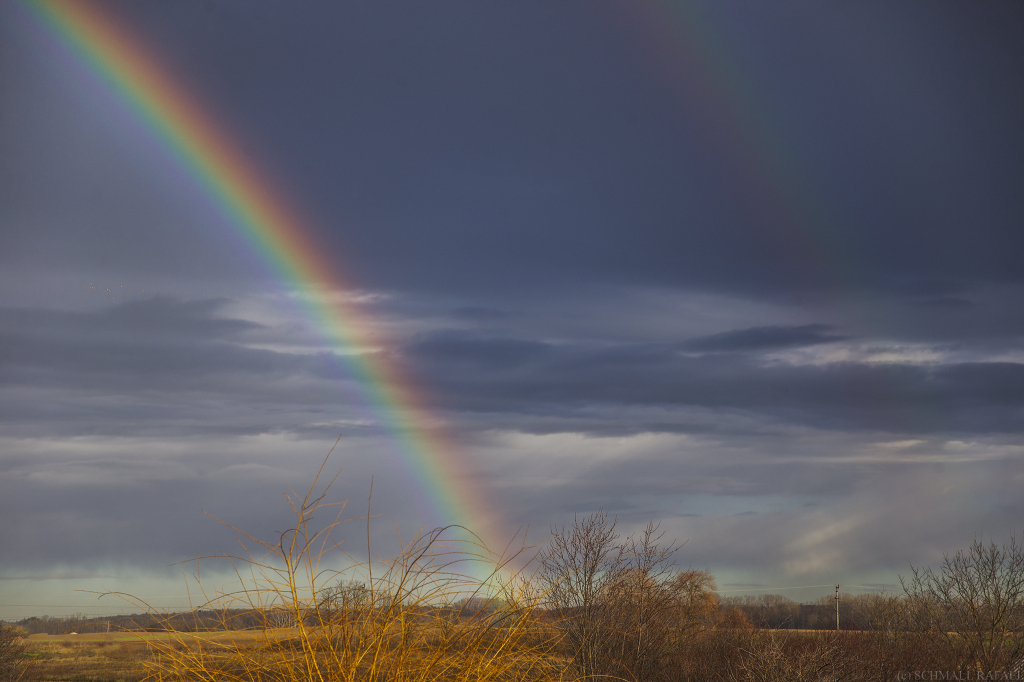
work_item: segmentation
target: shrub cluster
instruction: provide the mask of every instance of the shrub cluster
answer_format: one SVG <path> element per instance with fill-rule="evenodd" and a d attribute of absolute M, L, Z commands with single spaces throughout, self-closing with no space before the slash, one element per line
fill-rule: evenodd
<path fill-rule="evenodd" d="M 14 682 L 21 680 L 28 666 L 23 654 L 22 638 L 27 634 L 24 629 L 11 625 L 0 623 L 0 682 Z"/>

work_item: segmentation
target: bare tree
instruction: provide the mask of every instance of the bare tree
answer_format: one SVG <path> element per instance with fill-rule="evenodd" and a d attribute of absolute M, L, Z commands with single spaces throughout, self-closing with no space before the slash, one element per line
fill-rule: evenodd
<path fill-rule="evenodd" d="M 615 574 L 611 576 L 605 588 L 606 610 L 603 637 L 605 658 L 612 673 L 627 674 L 635 680 L 660 680 L 676 640 L 675 629 L 679 601 L 674 586 L 684 584 L 674 582 L 675 573 L 672 569 L 672 558 L 678 548 L 674 543 L 664 546 L 660 544 L 662 537 L 657 524 L 650 522 L 638 538 L 630 536 L 620 548 L 620 560 Z"/>
<path fill-rule="evenodd" d="M 370 591 L 366 584 L 360 581 L 339 579 L 336 583 L 323 588 L 318 592 L 318 606 L 322 618 L 345 615 L 368 607 L 370 603 Z"/>
<path fill-rule="evenodd" d="M 684 639 L 694 630 L 700 628 L 707 629 L 717 624 L 720 618 L 718 597 L 716 593 L 717 587 L 714 577 L 709 570 L 697 570 L 690 569 L 677 572 L 670 578 L 669 585 L 675 605 L 674 621 L 678 640 Z"/>
<path fill-rule="evenodd" d="M 265 609 L 260 613 L 264 626 L 272 628 L 287 628 L 294 627 L 297 621 L 294 612 L 286 606 L 277 608 Z"/>
<path fill-rule="evenodd" d="M 545 590 L 549 606 L 559 614 L 564 632 L 565 641 L 573 655 L 574 662 L 584 676 L 596 675 L 604 668 L 600 653 L 600 639 L 607 587 L 622 565 L 621 548 L 615 528 L 616 520 L 609 520 L 606 512 L 600 511 L 581 519 L 577 517 L 571 527 L 552 528 L 552 535 L 547 548 L 541 555 L 539 578 Z"/>
<path fill-rule="evenodd" d="M 756 634 L 751 633 L 740 647 L 736 667 L 729 675 L 730 682 L 838 682 L 864 679 L 844 651 L 838 633 L 821 634 L 812 638 L 798 637 L 776 630 L 763 630 Z"/>
<path fill-rule="evenodd" d="M 875 679 L 908 679 L 916 670 L 943 670 L 948 656 L 936 646 L 936 642 L 926 633 L 915 630 L 912 614 L 912 601 L 896 595 L 882 594 L 860 595 L 864 605 L 864 618 L 868 635 L 869 655 L 867 666 Z"/>
<path fill-rule="evenodd" d="M 606 514 L 599 512 L 583 519 L 577 519 L 571 528 L 554 529 L 550 544 L 541 557 L 540 578 L 546 589 L 549 604 L 559 613 L 566 642 L 571 649 L 575 663 L 583 676 L 609 676 L 622 679 L 652 681 L 665 678 L 667 662 L 678 641 L 682 610 L 705 582 L 696 574 L 682 574 L 672 570 L 672 557 L 679 548 L 673 543 L 663 546 L 657 524 L 651 522 L 639 536 L 630 535 L 621 542 Z"/>
<path fill-rule="evenodd" d="M 938 570 L 911 567 L 912 574 L 909 580 L 900 579 L 909 602 L 910 614 L 916 629 L 930 634 L 932 640 L 942 645 L 951 657 L 951 662 L 961 670 L 994 671 L 1009 669 L 1020 662 L 1024 653 L 1024 547 L 1013 536 L 1000 547 L 990 540 L 987 545 L 980 539 L 976 539 L 967 550 L 961 550 L 952 556 L 946 555 Z"/>

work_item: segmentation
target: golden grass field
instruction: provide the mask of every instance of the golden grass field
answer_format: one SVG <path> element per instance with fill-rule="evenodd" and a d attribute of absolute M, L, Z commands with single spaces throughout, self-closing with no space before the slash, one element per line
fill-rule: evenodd
<path fill-rule="evenodd" d="M 129 681 L 140 680 L 146 676 L 152 665 L 157 663 L 164 646 L 183 646 L 188 640 L 179 635 L 170 635 L 163 633 L 118 632 L 102 634 L 58 635 L 35 634 L 23 640 L 25 652 L 32 662 L 28 679 L 75 681 L 93 680 L 112 681 Z M 223 644 L 253 642 L 263 634 L 258 632 L 237 631 L 202 633 L 197 636 L 201 640 L 192 642 L 192 646 L 201 646 L 202 642 Z M 294 631 L 288 629 L 280 634 L 284 638 L 294 636 Z"/>
<path fill-rule="evenodd" d="M 132 681 L 146 679 L 205 679 L 204 672 L 216 679 L 231 679 L 233 672 L 242 674 L 241 679 L 250 679 L 248 675 L 276 671 L 283 679 L 304 678 L 295 676 L 298 661 L 311 641 L 325 673 L 331 668 L 328 679 L 348 679 L 348 675 L 330 665 L 331 652 L 324 637 L 302 633 L 298 627 L 277 629 L 180 633 L 123 632 L 98 634 L 33 635 L 22 641 L 31 666 L 25 679 L 74 681 Z M 566 662 L 535 651 L 525 659 L 520 651 L 500 651 L 501 636 L 496 639 L 499 650 L 490 650 L 482 640 L 469 637 L 474 653 L 467 657 L 465 650 L 457 651 L 443 644 L 437 649 L 415 647 L 416 651 L 406 651 L 401 666 L 393 667 L 396 662 L 370 661 L 352 666 L 349 674 L 361 678 L 358 669 L 378 668 L 377 672 L 403 673 L 447 670 L 448 675 L 429 674 L 425 679 L 465 678 L 458 673 L 472 657 L 482 664 L 481 679 L 519 679 L 516 669 L 529 678 L 545 678 L 545 670 L 564 668 Z M 392 658 L 401 648 L 402 633 L 392 634 L 385 658 Z M 443 650 L 456 665 L 451 668 L 435 658 Z M 431 626 L 428 638 L 444 640 L 446 635 Z M 495 657 L 508 659 L 505 664 L 496 664 Z M 506 674 L 491 675 L 500 670 Z"/>

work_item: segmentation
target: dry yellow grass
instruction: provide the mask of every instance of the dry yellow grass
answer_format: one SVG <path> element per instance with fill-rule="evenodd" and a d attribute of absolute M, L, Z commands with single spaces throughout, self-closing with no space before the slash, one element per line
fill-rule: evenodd
<path fill-rule="evenodd" d="M 166 636 L 143 639 L 151 654 L 143 663 L 151 681 L 316 681 L 475 682 L 507 680 L 561 680 L 573 678 L 566 659 L 556 654 L 559 632 L 538 622 L 540 598 L 530 577 L 510 567 L 528 548 L 510 556 L 495 555 L 462 529 L 440 529 L 418 535 L 404 544 L 396 557 L 386 559 L 373 555 L 368 545 L 365 558 L 357 561 L 330 540 L 332 531 L 342 523 L 369 522 L 369 515 L 344 519 L 344 504 L 325 501 L 332 483 L 317 488 L 323 466 L 305 495 L 288 497 L 296 523 L 274 541 L 259 539 L 229 525 L 241 536 L 243 553 L 219 558 L 230 561 L 238 581 L 229 592 L 202 595 L 201 609 L 222 611 L 243 609 L 258 625 L 254 630 L 207 633 L 176 632 L 173 621 L 147 609 L 170 630 Z M 330 510 L 332 521 L 314 528 L 313 517 L 321 518 Z M 338 572 L 324 567 L 343 560 L 348 567 Z M 147 606 L 128 595 L 119 595 L 139 607 Z"/>
<path fill-rule="evenodd" d="M 27 679 L 56 680 L 97 680 L 123 682 L 139 680 L 145 676 L 145 663 L 154 655 L 147 643 L 134 636 L 120 637 L 96 635 L 82 637 L 34 635 L 24 641 L 25 652 L 31 661 Z"/>

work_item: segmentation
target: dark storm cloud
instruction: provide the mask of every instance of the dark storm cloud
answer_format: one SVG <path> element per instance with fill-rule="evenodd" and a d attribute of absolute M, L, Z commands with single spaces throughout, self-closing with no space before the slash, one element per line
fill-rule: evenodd
<path fill-rule="evenodd" d="M 453 314 L 457 317 L 475 321 L 491 321 L 508 319 L 512 314 L 508 311 L 481 306 L 463 306 L 454 310 Z"/>
<path fill-rule="evenodd" d="M 336 359 L 323 352 L 294 352 L 248 347 L 245 342 L 296 341 L 293 329 L 273 329 L 248 321 L 223 317 L 224 301 L 178 301 L 167 298 L 150 298 L 89 312 L 30 309 L 0 309 L 0 389 L 10 402 L 1 419 L 9 435 L 33 436 L 45 431 L 70 435 L 78 433 L 124 435 L 251 434 L 298 430 L 308 434 L 337 435 L 337 426 L 313 427 L 309 423 L 337 419 L 354 393 Z"/>
<path fill-rule="evenodd" d="M 1016 226 L 1024 212 L 1020 81 L 1022 11 L 1009 7 L 796 5 L 768 10 L 718 3 L 643 19 L 626 4 L 594 3 L 486 5 L 466 2 L 440 9 L 405 5 L 315 5 L 300 13 L 283 6 L 222 3 L 209 12 L 189 3 L 117 7 L 120 17 L 279 182 L 344 271 L 364 287 L 415 291 L 520 290 L 582 281 L 701 288 L 770 296 L 784 290 L 898 289 L 919 282 L 1022 282 L 1023 233 Z M 28 60 L 30 69 L 12 72 L 8 140 L 33 139 L 0 158 L 13 182 L 0 187 L 11 227 L 2 243 L 8 259 L 38 258 L 47 249 L 71 260 L 91 259 L 105 267 L 244 272 L 235 258 L 220 262 L 208 253 L 212 238 L 180 207 L 210 208 L 195 187 L 189 189 L 148 151 L 142 156 L 105 105 L 63 106 L 61 82 L 73 80 L 57 65 Z M 11 35 L 19 54 L 33 50 L 30 37 Z M 147 187 L 124 191 L 125 178 Z M 710 44 L 703 55 L 691 32 Z"/>
<path fill-rule="evenodd" d="M 184 339 L 191 341 L 237 338 L 242 332 L 258 329 L 259 325 L 244 320 L 221 318 L 213 316 L 224 303 L 220 301 L 182 301 L 164 297 L 154 296 L 141 301 L 135 300 L 90 312 L 61 311 L 42 309 L 0 309 L 0 328 L 13 332 L 17 331 L 40 339 L 50 337 L 114 341 L 121 339 L 136 341 L 174 341 Z"/>
<path fill-rule="evenodd" d="M 247 383 L 298 373 L 322 374 L 326 360 L 321 356 L 278 353 L 245 347 L 233 342 L 242 331 L 257 329 L 257 325 L 242 321 L 213 318 L 217 303 L 178 303 L 166 298 L 146 301 L 129 303 L 92 313 L 8 309 L 0 312 L 0 383 L 9 384 L 53 385 L 104 390 L 139 390 L 148 387 L 170 390 L 226 388 L 233 379 Z"/>
<path fill-rule="evenodd" d="M 721 333 L 714 335 L 687 340 L 680 345 L 683 350 L 712 352 L 749 351 L 797 347 L 821 344 L 844 340 L 850 337 L 832 333 L 833 326 L 824 324 L 805 325 L 786 327 L 778 326 L 758 327 Z"/>
<path fill-rule="evenodd" d="M 612 343 L 598 339 L 551 341 L 455 329 L 420 333 L 396 351 L 439 406 L 479 421 L 477 428 L 516 428 L 531 432 L 576 431 L 605 434 L 668 431 L 698 432 L 725 428 L 720 420 L 679 416 L 678 409 L 750 413 L 765 420 L 847 430 L 885 430 L 908 433 L 953 432 L 1013 432 L 1024 427 L 1024 366 L 1011 362 L 953 362 L 925 365 L 902 362 L 835 361 L 799 365 L 763 355 L 849 340 L 828 324 L 746 328 L 680 342 Z M 291 332 L 225 316 L 223 301 L 183 302 L 154 297 L 90 312 L 25 309 L 0 309 L 0 386 L 7 394 L 23 396 L 5 414 L 4 421 L 33 429 L 63 411 L 62 429 L 88 428 L 90 433 L 118 433 L 187 426 L 188 432 L 259 433 L 259 419 L 266 419 L 265 430 L 298 429 L 349 401 L 344 371 L 328 353 L 250 347 L 247 342 L 289 339 Z M 620 409 L 633 410 L 626 419 L 614 414 Z M 109 396 L 102 400 L 86 397 L 98 391 Z"/>
<path fill-rule="evenodd" d="M 915 304 L 923 307 L 944 308 L 948 309 L 963 308 L 969 308 L 975 305 L 972 301 L 963 298 L 953 297 L 936 297 L 926 298 L 916 301 Z"/>
<path fill-rule="evenodd" d="M 680 352 L 676 344 L 646 344 L 590 345 L 473 337 L 464 333 L 444 332 L 411 344 L 405 349 L 424 381 L 448 407 L 459 410 L 572 416 L 573 409 L 601 406 L 681 406 L 758 412 L 777 420 L 842 429 L 892 430 L 896 432 L 969 431 L 1015 432 L 1024 427 L 1024 364 L 1005 362 L 982 362 L 929 366 L 906 363 L 831 362 L 814 365 L 797 365 L 781 362 L 765 363 L 761 358 L 713 353 L 697 356 Z M 753 350 L 821 343 L 821 324 L 787 331 L 744 330 L 698 341 L 704 348 Z M 638 417 L 634 423 L 635 431 L 664 428 Z M 600 419 L 586 431 L 603 432 Z"/>
<path fill-rule="evenodd" d="M 414 342 L 407 347 L 407 351 L 419 366 L 436 366 L 440 368 L 454 366 L 478 367 L 485 370 L 512 369 L 540 359 L 552 349 L 551 345 L 543 342 L 517 339 L 489 338 L 481 338 L 465 331 L 442 331 L 429 335 Z"/>

